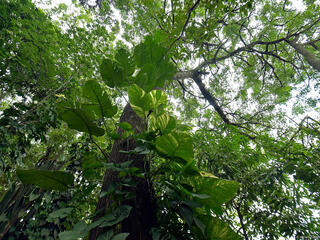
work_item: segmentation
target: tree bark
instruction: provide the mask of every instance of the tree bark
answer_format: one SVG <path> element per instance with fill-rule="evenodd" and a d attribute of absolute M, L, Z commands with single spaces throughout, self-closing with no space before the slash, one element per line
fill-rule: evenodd
<path fill-rule="evenodd" d="M 121 204 L 131 205 L 132 209 L 128 218 L 122 223 L 121 232 L 126 232 L 130 233 L 127 239 L 130 240 L 147 240 L 152 239 L 150 232 L 151 228 L 157 225 L 156 214 L 156 205 L 154 197 L 153 189 L 149 181 L 145 178 L 135 177 L 137 184 L 135 187 L 131 187 L 127 189 L 135 193 L 135 198 L 125 201 Z M 121 150 L 126 151 L 130 151 L 137 147 L 137 143 L 133 138 L 128 138 L 123 140 L 116 140 L 113 145 L 110 155 L 109 162 L 119 163 L 131 160 L 133 161 L 133 166 L 138 168 L 144 172 L 148 173 L 150 166 L 144 155 L 132 154 L 130 155 L 120 152 Z M 133 110 L 129 104 L 127 104 L 123 111 L 119 122 L 126 122 L 130 123 L 135 133 L 140 133 L 145 131 L 147 126 L 146 120 L 139 117 Z M 96 215 L 94 221 L 105 215 L 106 211 L 110 210 L 113 202 L 112 194 L 99 199 L 96 208 Z M 111 182 L 118 183 L 118 172 L 112 171 L 107 169 L 104 176 L 101 192 L 107 191 Z M 90 233 L 89 240 L 96 240 L 103 231 L 101 228 L 93 228 Z M 118 131 L 120 134 L 123 132 L 120 128 Z"/>

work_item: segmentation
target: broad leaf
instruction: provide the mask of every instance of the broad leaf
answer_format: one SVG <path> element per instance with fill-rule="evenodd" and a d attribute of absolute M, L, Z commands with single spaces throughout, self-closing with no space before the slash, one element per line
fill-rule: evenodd
<path fill-rule="evenodd" d="M 146 117 L 148 112 L 151 107 L 150 100 L 146 95 L 145 91 L 134 84 L 135 85 L 130 86 L 128 90 L 128 93 L 130 104 L 133 109 L 140 117 L 144 118 Z"/>
<path fill-rule="evenodd" d="M 101 227 L 101 228 L 105 227 L 109 227 L 119 223 L 129 216 L 132 207 L 127 205 L 122 205 L 113 211 L 113 212 L 102 217 L 98 220 L 89 225 L 90 230 L 91 229 L 97 226 Z"/>
<path fill-rule="evenodd" d="M 59 190 L 63 191 L 68 189 L 68 186 L 73 184 L 74 180 L 74 178 L 72 174 L 65 172 L 61 171 L 57 171 L 41 170 L 33 169 L 27 170 L 17 169 L 17 175 L 22 182 L 26 184 L 33 184 L 47 190 Z"/>
<path fill-rule="evenodd" d="M 115 62 L 109 59 L 104 59 L 101 65 L 100 66 L 100 71 L 102 78 L 108 86 L 112 88 L 116 86 L 119 87 L 129 86 L 127 85 L 129 84 L 125 75 L 124 69 L 121 67 Z"/>
<path fill-rule="evenodd" d="M 150 98 L 152 102 L 152 110 L 154 111 L 155 115 L 159 115 L 164 113 L 167 105 L 167 97 L 163 90 L 152 90 L 149 94 L 151 98 Z"/>
<path fill-rule="evenodd" d="M 109 98 L 106 93 L 103 92 L 100 86 L 96 81 L 91 80 L 86 82 L 83 88 L 83 95 L 91 102 L 87 104 L 83 104 L 83 107 L 87 110 L 92 110 L 99 118 L 104 117 L 111 117 L 115 115 L 117 111 L 117 107 L 111 103 L 110 99 Z"/>
<path fill-rule="evenodd" d="M 185 163 L 192 161 L 194 155 L 193 154 L 193 149 L 192 140 L 190 136 L 188 134 L 179 132 L 172 132 L 166 135 L 163 135 L 156 139 L 156 149 L 161 153 L 173 158 L 177 158 L 185 160 Z"/>
<path fill-rule="evenodd" d="M 190 227 L 193 222 L 193 212 L 191 208 L 189 206 L 185 205 L 181 205 L 180 207 L 179 205 L 179 210 L 181 215 L 186 222 Z"/>
<path fill-rule="evenodd" d="M 116 235 L 111 239 L 114 240 L 124 240 L 131 234 L 127 233 L 120 233 Z"/>
<path fill-rule="evenodd" d="M 48 215 L 48 218 L 63 218 L 67 216 L 72 212 L 73 208 L 62 208 L 53 212 Z"/>
<path fill-rule="evenodd" d="M 112 229 L 104 233 L 100 234 L 97 240 L 111 240 L 113 235 L 114 234 Z"/>
<path fill-rule="evenodd" d="M 135 47 L 134 51 L 134 55 L 135 61 L 137 66 L 143 69 L 145 66 L 152 65 L 154 69 L 148 80 L 148 84 L 140 85 L 139 83 L 136 83 L 140 86 L 145 90 L 150 89 L 151 85 L 154 84 L 154 86 L 161 87 L 164 85 L 165 80 L 171 80 L 175 72 L 175 68 L 173 64 L 170 63 L 167 50 L 158 44 L 157 41 L 152 38 L 152 36 L 146 36 L 145 41 Z M 143 87 L 147 85 L 148 89 Z M 149 66 L 148 69 L 152 69 Z M 143 81 L 147 81 L 145 78 Z"/>
<path fill-rule="evenodd" d="M 223 240 L 241 240 L 242 238 L 230 228 L 228 224 L 217 218 L 209 216 L 200 216 L 201 221 L 206 225 L 205 234 L 206 238 L 208 239 Z"/>
<path fill-rule="evenodd" d="M 119 123 L 119 127 L 124 130 L 128 131 L 132 129 L 132 127 L 130 123 L 124 121 L 124 122 Z"/>
<path fill-rule="evenodd" d="M 115 59 L 122 68 L 124 71 L 126 77 L 127 77 L 131 76 L 134 72 L 135 68 L 134 59 L 133 59 L 128 51 L 124 49 L 119 49 L 116 54 L 115 57 Z"/>
<path fill-rule="evenodd" d="M 163 113 L 167 103 L 167 98 L 164 92 L 160 90 L 153 90 L 150 92 L 146 92 L 134 83 L 133 85 L 129 87 L 128 92 L 130 104 L 131 106 L 137 114 L 141 117 L 146 117 L 150 112 L 151 111 L 155 113 L 157 115 L 159 115 Z"/>
<path fill-rule="evenodd" d="M 154 64 L 159 64 L 160 62 L 163 58 L 167 50 L 156 43 L 151 36 L 146 36 L 145 41 L 141 43 L 134 48 L 134 57 L 136 64 L 138 67 L 142 67 L 147 64 L 153 63 Z"/>
<path fill-rule="evenodd" d="M 221 205 L 226 202 L 232 199 L 240 187 L 238 182 L 220 179 L 212 175 L 207 175 L 205 176 L 198 176 L 190 177 L 186 182 L 193 186 L 197 194 L 205 194 L 209 196 L 209 198 L 202 199 L 198 197 L 197 201 L 210 208 L 218 214 L 220 214 L 221 210 Z"/>
<path fill-rule="evenodd" d="M 81 221 L 77 223 L 72 230 L 63 232 L 62 231 L 59 235 L 59 239 L 62 240 L 76 240 L 80 238 L 82 238 L 86 236 L 90 230 L 88 226 L 84 221 Z"/>
<path fill-rule="evenodd" d="M 167 114 L 163 114 L 159 116 L 152 114 L 150 117 L 149 121 L 149 125 L 150 129 L 154 131 L 158 130 L 163 134 L 167 134 L 171 132 L 176 127 L 176 123 L 175 119 L 171 116 Z"/>
<path fill-rule="evenodd" d="M 90 134 L 91 135 L 100 136 L 104 135 L 104 131 L 103 129 L 98 127 L 94 122 L 94 118 L 81 109 L 77 109 L 68 107 L 61 107 L 58 111 L 60 118 L 67 123 L 70 128 L 77 130 L 81 132 L 86 132 Z"/>
<path fill-rule="evenodd" d="M 152 90 L 156 85 L 157 84 L 156 73 L 156 67 L 152 64 L 145 64 L 138 74 L 135 79 L 135 83 L 141 88 L 145 91 L 148 92 Z"/>

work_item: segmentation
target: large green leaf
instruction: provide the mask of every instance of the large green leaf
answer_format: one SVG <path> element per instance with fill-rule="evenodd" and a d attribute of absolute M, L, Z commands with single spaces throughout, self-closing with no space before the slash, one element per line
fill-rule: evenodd
<path fill-rule="evenodd" d="M 88 226 L 90 230 L 91 229 L 97 227 L 97 226 L 102 227 L 109 227 L 119 223 L 129 216 L 132 207 L 127 205 L 121 205 L 111 213 L 106 215 L 102 217 L 96 221 L 92 223 Z"/>
<path fill-rule="evenodd" d="M 72 212 L 73 208 L 62 208 L 53 212 L 48 215 L 48 219 L 59 218 L 63 218 L 67 216 Z"/>
<path fill-rule="evenodd" d="M 77 109 L 63 106 L 58 109 L 58 112 L 61 119 L 67 123 L 70 128 L 77 130 L 81 132 L 86 132 L 92 135 L 99 136 L 100 136 L 104 135 L 104 131 L 103 129 L 98 127 L 94 122 L 94 118 L 88 114 L 88 113 L 81 109 Z"/>
<path fill-rule="evenodd" d="M 74 240 L 85 237 L 88 233 L 90 230 L 90 229 L 87 224 L 83 221 L 81 221 L 77 223 L 72 230 L 68 231 L 61 232 L 59 235 L 59 239 L 62 240 Z"/>
<path fill-rule="evenodd" d="M 205 235 L 207 239 L 222 240 L 241 240 L 242 238 L 229 227 L 229 225 L 218 218 L 209 216 L 200 216 L 201 221 L 206 225 L 205 231 Z"/>
<path fill-rule="evenodd" d="M 151 63 L 155 64 L 159 64 L 162 59 L 163 59 L 166 52 L 166 49 L 156 43 L 156 41 L 151 37 L 153 36 L 147 36 L 144 41 L 138 45 L 134 48 L 134 56 L 136 64 L 138 67 L 142 67 L 147 64 Z"/>
<path fill-rule="evenodd" d="M 182 217 L 187 223 L 190 227 L 193 222 L 193 212 L 191 208 L 189 206 L 182 204 L 183 205 L 179 206 L 179 210 Z"/>
<path fill-rule="evenodd" d="M 147 63 L 149 64 L 144 65 L 140 71 L 139 72 L 135 79 L 135 83 L 141 88 L 145 91 L 148 92 L 152 90 L 156 85 L 157 83 L 156 72 L 156 68 L 153 64 Z"/>
<path fill-rule="evenodd" d="M 167 105 L 167 97 L 163 90 L 153 90 L 152 91 L 148 93 L 152 102 L 152 110 L 154 111 L 155 115 L 159 115 L 165 112 L 165 109 Z"/>
<path fill-rule="evenodd" d="M 124 71 L 126 77 L 127 77 L 131 76 L 134 72 L 135 68 L 134 60 L 128 51 L 124 49 L 120 49 L 116 52 L 115 59 L 122 68 Z"/>
<path fill-rule="evenodd" d="M 158 130 L 163 134 L 167 134 L 171 132 L 176 127 L 176 123 L 175 119 L 171 116 L 167 114 L 162 114 L 159 116 L 152 114 L 150 117 L 149 122 L 149 126 L 151 130 L 156 131 L 154 130 Z"/>
<path fill-rule="evenodd" d="M 193 157 L 194 157 L 193 150 L 192 139 L 189 135 L 185 133 L 177 132 L 174 131 L 168 134 L 164 135 L 163 135 L 156 139 L 156 149 L 161 153 L 173 158 L 177 158 L 180 159 L 185 160 L 185 163 L 192 161 Z"/>
<path fill-rule="evenodd" d="M 157 77 L 157 86 L 159 87 L 163 87 L 165 80 L 171 80 L 174 75 L 176 71 L 176 69 L 174 65 L 171 62 L 167 61 L 163 61 L 159 63 L 161 64 L 157 64 L 156 73 L 155 73 Z"/>
<path fill-rule="evenodd" d="M 154 112 L 157 116 L 164 112 L 164 108 L 166 107 L 167 103 L 167 98 L 164 92 L 160 90 L 153 90 L 150 92 L 146 92 L 137 85 L 133 83 L 133 85 L 129 87 L 128 92 L 130 104 L 131 106 L 138 115 L 142 117 L 146 117 L 149 113 L 150 111 Z"/>
<path fill-rule="evenodd" d="M 152 109 L 152 105 L 150 97 L 150 95 L 145 93 L 145 91 L 137 86 L 138 85 L 134 84 L 128 88 L 128 93 L 130 104 L 133 109 L 140 117 L 144 118 L 147 116 L 148 112 L 148 111 Z"/>
<path fill-rule="evenodd" d="M 18 177 L 23 183 L 28 184 L 33 184 L 47 190 L 59 190 L 63 191 L 68 189 L 68 186 L 73 184 L 74 179 L 73 175 L 67 172 L 59 171 L 39 170 L 35 169 L 31 169 L 27 170 L 17 169 L 17 175 Z"/>
<path fill-rule="evenodd" d="M 104 117 L 111 117 L 115 115 L 117 111 L 117 106 L 113 105 L 112 104 L 109 98 L 106 93 L 103 92 L 100 86 L 96 81 L 91 80 L 86 82 L 83 88 L 83 93 L 84 97 L 88 99 L 91 102 L 87 104 L 83 104 L 83 106 L 86 110 L 90 110 L 91 109 L 99 118 Z"/>
<path fill-rule="evenodd" d="M 111 239 L 114 240 L 124 240 L 131 234 L 127 233 L 120 233 L 116 235 Z"/>
<path fill-rule="evenodd" d="M 202 176 L 196 176 L 188 178 L 187 183 L 194 187 L 196 194 L 205 194 L 211 197 L 203 199 L 198 199 L 197 201 L 210 208 L 217 213 L 221 213 L 221 205 L 226 202 L 232 199 L 240 187 L 238 182 L 220 179 L 210 174 L 206 174 L 201 171 Z"/>
<path fill-rule="evenodd" d="M 173 64 L 170 63 L 167 50 L 163 47 L 159 45 L 155 39 L 151 36 L 146 36 L 145 41 L 136 46 L 134 50 L 134 56 L 136 65 L 142 69 L 142 72 L 148 72 L 149 79 L 143 78 L 145 79 L 137 78 L 140 82 L 135 82 L 145 90 L 152 89 L 151 87 L 153 84 L 158 87 L 162 87 L 166 79 L 167 80 L 171 80 L 175 72 L 175 68 Z M 143 70 L 147 66 L 148 71 Z M 144 83 L 148 80 L 148 84 Z M 147 86 L 147 88 L 144 87 Z"/>
<path fill-rule="evenodd" d="M 126 77 L 125 74 L 124 69 L 121 68 L 118 63 L 109 59 L 104 59 L 101 65 L 100 66 L 100 71 L 102 78 L 108 86 L 112 88 L 116 86 L 119 87 L 121 87 L 128 86 L 128 82 Z"/>

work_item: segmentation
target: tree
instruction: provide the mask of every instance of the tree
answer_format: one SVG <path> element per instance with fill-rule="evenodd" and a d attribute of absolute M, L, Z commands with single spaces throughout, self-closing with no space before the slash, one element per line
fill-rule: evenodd
<path fill-rule="evenodd" d="M 31 168 L 39 167 L 50 155 L 53 148 L 64 146 L 63 157 L 51 171 L 37 169 L 16 171 L 21 182 L 37 185 L 41 188 L 25 187 L 17 194 L 7 183 L 16 180 L 9 175 L 4 180 L 4 197 L 1 203 L 3 228 L 1 237 L 9 237 L 9 229 L 15 227 L 22 229 L 21 236 L 31 236 L 25 220 L 39 216 L 36 211 L 19 217 L 21 210 L 26 210 L 50 196 L 58 202 L 56 210 L 46 214 L 48 237 L 64 239 L 75 239 L 90 234 L 90 239 L 253 239 L 259 237 L 266 239 L 278 239 L 285 236 L 313 236 L 319 234 L 318 218 L 313 212 L 319 209 L 318 164 L 319 149 L 318 145 L 319 127 L 318 115 L 309 110 L 317 110 L 318 45 L 319 6 L 313 1 L 304 1 L 305 10 L 297 11 L 289 1 L 278 2 L 260 1 L 218 1 L 213 3 L 206 1 L 135 1 L 128 3 L 116 0 L 112 5 L 104 1 L 96 1 L 95 7 L 81 0 L 96 16 L 83 9 L 83 15 L 71 17 L 63 13 L 64 22 L 72 20 L 66 34 L 57 35 L 56 39 L 73 36 L 73 41 L 63 41 L 61 45 L 71 55 L 70 62 L 57 68 L 62 73 L 73 76 L 72 86 L 61 89 L 57 80 L 52 81 L 52 91 L 59 97 L 46 98 L 34 107 L 53 106 L 49 113 L 60 116 L 49 121 L 41 115 L 44 124 L 52 123 L 55 130 L 44 128 L 35 131 L 41 136 L 57 134 L 66 138 L 51 142 L 40 138 L 40 142 L 34 143 L 35 135 L 21 144 L 21 148 L 36 151 L 43 156 L 37 165 L 29 164 Z M 6 109 L 0 121 L 19 120 L 16 111 L 26 111 L 9 100 L 18 94 L 24 97 L 37 95 L 37 89 L 41 92 L 41 81 L 35 78 L 35 88 L 22 87 L 13 82 L 16 67 L 9 70 L 11 57 L 3 59 L 2 78 L 7 79 L 4 86 L 12 91 L 3 105 Z M 118 31 L 119 22 L 112 17 L 113 9 L 118 9 L 122 16 L 121 23 L 127 45 L 121 41 L 111 48 L 112 37 L 101 41 L 103 24 L 114 22 L 113 34 Z M 127 93 L 129 99 L 120 117 L 120 123 L 114 124 L 120 113 L 114 103 L 116 98 Z M 50 62 L 61 63 L 62 56 L 51 55 L 55 48 L 46 48 Z M 31 57 L 27 53 L 20 64 L 26 73 L 32 75 L 33 68 L 24 67 Z M 11 172 L 22 163 L 12 163 L 13 155 L 5 160 Z M 69 189 L 65 192 L 45 192 L 41 189 Z M 99 198 L 95 213 L 92 209 L 95 196 Z M 23 4 L 4 3 L 2 9 Z M 16 134 L 8 132 L 5 139 L 15 139 Z M 6 145 L 5 151 L 16 151 L 14 146 Z M 288 105 L 293 105 L 293 115 L 288 114 Z M 102 181 L 101 193 L 94 185 Z M 34 7 L 29 16 L 38 16 Z M 62 184 L 54 176 L 66 179 Z M 45 65 L 39 64 L 39 70 L 46 70 Z M 12 28 L 13 37 L 20 32 Z M 42 61 L 40 55 L 34 55 L 34 59 Z M 83 20 L 84 27 L 79 27 L 79 19 Z M 66 169 L 66 158 L 72 161 Z M 107 51 L 103 45 L 107 43 L 111 44 Z M 98 177 L 105 170 L 103 181 Z M 38 196 L 36 202 L 30 191 Z M 90 204 L 81 199 L 87 196 Z M 167 104 L 167 97 L 175 101 Z M 70 188 L 74 176 L 76 184 Z M 65 11 L 63 4 L 58 11 Z M 8 46 L 2 42 L 2 50 Z M 64 133 L 67 125 L 71 129 Z M 68 171 L 55 171 L 62 168 Z"/>

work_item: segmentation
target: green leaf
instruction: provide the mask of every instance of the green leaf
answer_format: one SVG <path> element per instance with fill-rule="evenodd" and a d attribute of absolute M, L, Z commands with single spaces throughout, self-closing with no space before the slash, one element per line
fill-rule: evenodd
<path fill-rule="evenodd" d="M 153 90 L 149 93 L 148 93 L 152 102 L 152 109 L 155 114 L 155 115 L 159 115 L 164 113 L 167 105 L 167 97 L 163 90 Z"/>
<path fill-rule="evenodd" d="M 158 115 L 162 114 L 167 104 L 167 98 L 164 92 L 160 90 L 155 90 L 146 93 L 145 91 L 135 84 L 133 84 L 133 85 L 129 87 L 128 92 L 130 104 L 131 106 L 137 114 L 141 117 L 146 117 L 149 113 L 151 111 Z M 169 123 L 172 124 L 172 122 Z"/>
<path fill-rule="evenodd" d="M 83 108 L 87 110 L 92 110 L 99 118 L 104 117 L 111 117 L 115 115 L 117 111 L 117 107 L 111 103 L 110 99 L 109 98 L 106 93 L 103 92 L 100 86 L 96 81 L 91 80 L 86 82 L 83 88 L 83 96 L 87 98 L 91 102 L 88 104 L 83 104 Z"/>
<path fill-rule="evenodd" d="M 81 161 L 81 166 L 83 170 L 91 169 L 94 168 L 98 168 L 102 166 L 103 166 L 100 159 L 98 159 L 98 157 L 96 153 L 94 152 L 88 152 L 86 153 L 85 153 Z"/>
<path fill-rule="evenodd" d="M 161 153 L 173 158 L 177 158 L 185 160 L 185 163 L 189 163 L 188 162 L 193 160 L 193 148 L 192 141 L 191 137 L 187 134 L 179 132 L 172 132 L 166 135 L 163 135 L 156 139 L 156 149 Z"/>
<path fill-rule="evenodd" d="M 152 228 L 151 230 L 152 236 L 152 240 L 160 240 L 161 234 L 161 229 L 157 228 Z"/>
<path fill-rule="evenodd" d="M 90 230 L 91 229 L 95 227 L 98 226 L 102 228 L 105 227 L 109 227 L 119 223 L 129 216 L 132 207 L 127 205 L 122 205 L 113 211 L 113 212 L 102 217 L 98 220 L 90 225 L 89 226 Z"/>
<path fill-rule="evenodd" d="M 171 80 L 175 72 L 175 68 L 173 64 L 170 63 L 168 55 L 166 49 L 159 45 L 155 39 L 151 36 L 147 36 L 144 42 L 141 43 L 134 48 L 134 56 L 136 65 L 142 69 L 146 68 L 149 70 L 145 71 L 144 70 L 141 72 L 148 72 L 148 78 L 144 78 L 138 77 L 139 81 L 143 82 L 143 84 L 137 82 L 137 84 L 147 91 L 152 89 L 151 87 L 152 85 L 160 87 L 164 85 L 165 80 Z M 146 80 L 149 83 L 145 84 Z M 151 73 L 151 68 L 153 69 Z M 153 67 L 150 67 L 151 64 Z"/>
<path fill-rule="evenodd" d="M 18 178 L 24 183 L 27 184 L 33 184 L 47 190 L 59 190 L 63 191 L 68 189 L 68 185 L 72 185 L 74 181 L 74 179 L 73 175 L 67 172 L 59 171 L 40 170 L 34 169 L 26 170 L 18 169 L 16 170 Z"/>
<path fill-rule="evenodd" d="M 29 200 L 32 201 L 40 197 L 40 195 L 39 194 L 35 194 L 32 192 L 29 197 Z"/>
<path fill-rule="evenodd" d="M 101 65 L 100 66 L 100 71 L 102 78 L 108 86 L 112 88 L 116 86 L 119 87 L 124 87 L 129 85 L 129 83 L 125 75 L 124 69 L 121 67 L 115 62 L 109 59 L 104 59 Z"/>
<path fill-rule="evenodd" d="M 182 174 L 185 176 L 198 176 L 200 175 L 200 171 L 196 165 L 196 161 L 194 160 L 192 161 L 191 161 L 186 165 L 182 168 Z"/>
<path fill-rule="evenodd" d="M 120 233 L 116 235 L 111 239 L 114 240 L 124 240 L 131 234 L 129 233 Z"/>
<path fill-rule="evenodd" d="M 207 239 L 224 240 L 241 240 L 241 237 L 230 228 L 228 224 L 217 218 L 209 216 L 200 216 L 201 221 L 206 225 L 205 236 L 206 234 Z"/>
<path fill-rule="evenodd" d="M 68 231 L 61 232 L 59 235 L 59 239 L 62 240 L 76 240 L 80 238 L 82 238 L 86 236 L 90 230 L 90 229 L 87 224 L 83 221 L 81 221 L 77 223 L 72 230 Z"/>
<path fill-rule="evenodd" d="M 62 208 L 53 212 L 48 215 L 48 218 L 63 218 L 67 216 L 72 212 L 73 208 Z"/>
<path fill-rule="evenodd" d="M 112 226 L 119 223 L 129 216 L 132 207 L 131 207 L 127 205 L 122 205 L 116 209 L 111 213 L 102 217 L 88 226 L 84 221 L 81 221 L 76 224 L 72 230 L 63 232 L 59 234 L 59 236 L 60 240 L 71 240 L 85 237 L 91 229 L 92 229 L 99 226 L 100 228 Z M 119 239 L 124 239 L 125 235 L 121 235 L 120 234 Z M 111 231 L 107 236 L 110 237 L 111 235 Z"/>
<path fill-rule="evenodd" d="M 148 92 L 152 90 L 156 85 L 157 81 L 156 76 L 156 67 L 152 64 L 145 64 L 139 72 L 135 79 L 135 83 L 141 88 L 145 91 Z"/>
<path fill-rule="evenodd" d="M 205 199 L 197 197 L 197 201 L 204 205 L 209 207 L 213 210 L 219 215 L 221 209 L 221 205 L 226 202 L 231 200 L 239 189 L 239 183 L 234 181 L 225 180 L 217 178 L 215 176 L 208 174 L 201 174 L 205 176 L 198 176 L 190 177 L 186 182 L 194 187 L 196 194 L 204 194 L 210 197 Z"/>
<path fill-rule="evenodd" d="M 109 59 L 104 59 L 100 66 L 100 71 L 102 78 L 106 83 L 109 87 L 113 88 L 115 85 L 113 78 L 115 77 L 114 74 L 114 69 L 113 62 Z"/>
<path fill-rule="evenodd" d="M 157 44 L 155 40 L 151 36 L 147 36 L 144 41 L 138 45 L 134 48 L 134 58 L 136 63 L 138 67 L 142 67 L 145 65 L 150 63 L 159 64 L 166 52 L 166 49 Z"/>
<path fill-rule="evenodd" d="M 133 59 L 128 51 L 124 49 L 119 49 L 116 53 L 115 58 L 119 65 L 121 66 L 125 73 L 126 78 L 127 77 L 131 76 L 134 72 L 135 68 L 134 59 Z"/>
<path fill-rule="evenodd" d="M 104 191 L 100 193 L 100 198 L 102 198 L 112 193 L 116 190 L 116 184 L 113 182 L 109 183 L 109 185 L 107 191 Z"/>
<path fill-rule="evenodd" d="M 132 108 L 140 117 L 144 118 L 146 117 L 149 110 L 147 109 L 151 109 L 150 101 L 147 101 L 147 97 L 145 97 L 145 91 L 137 86 L 138 85 L 134 84 L 128 88 L 128 93 L 130 104 Z"/>
<path fill-rule="evenodd" d="M 181 215 L 185 221 L 186 221 L 189 226 L 191 226 L 193 222 L 193 212 L 191 208 L 186 205 L 181 205 L 180 207 L 179 205 L 179 210 Z"/>
<path fill-rule="evenodd" d="M 127 130 L 128 131 L 132 129 L 132 127 L 130 123 L 126 122 L 121 122 L 120 124 L 119 122 L 119 127 L 123 129 L 123 130 Z"/>
<path fill-rule="evenodd" d="M 78 109 L 67 107 L 59 107 L 61 108 L 57 110 L 61 119 L 67 123 L 70 128 L 77 130 L 81 132 L 86 132 L 92 135 L 99 136 L 100 136 L 104 135 L 104 131 L 103 129 L 98 127 L 94 122 L 94 118 L 89 115 L 84 111 L 80 109 Z"/>
<path fill-rule="evenodd" d="M 157 81 L 157 85 L 155 86 L 162 87 L 164 86 L 165 80 L 169 80 L 170 81 L 173 77 L 176 71 L 176 69 L 174 65 L 168 61 L 163 61 L 158 64 L 157 67 L 156 71 Z"/>
<path fill-rule="evenodd" d="M 100 234 L 97 240 L 111 240 L 113 235 L 113 231 L 112 229 L 102 234 Z"/>
<path fill-rule="evenodd" d="M 195 223 L 195 224 L 201 231 L 204 236 L 205 236 L 205 231 L 206 227 L 204 223 L 198 218 L 194 216 L 193 219 Z"/>

